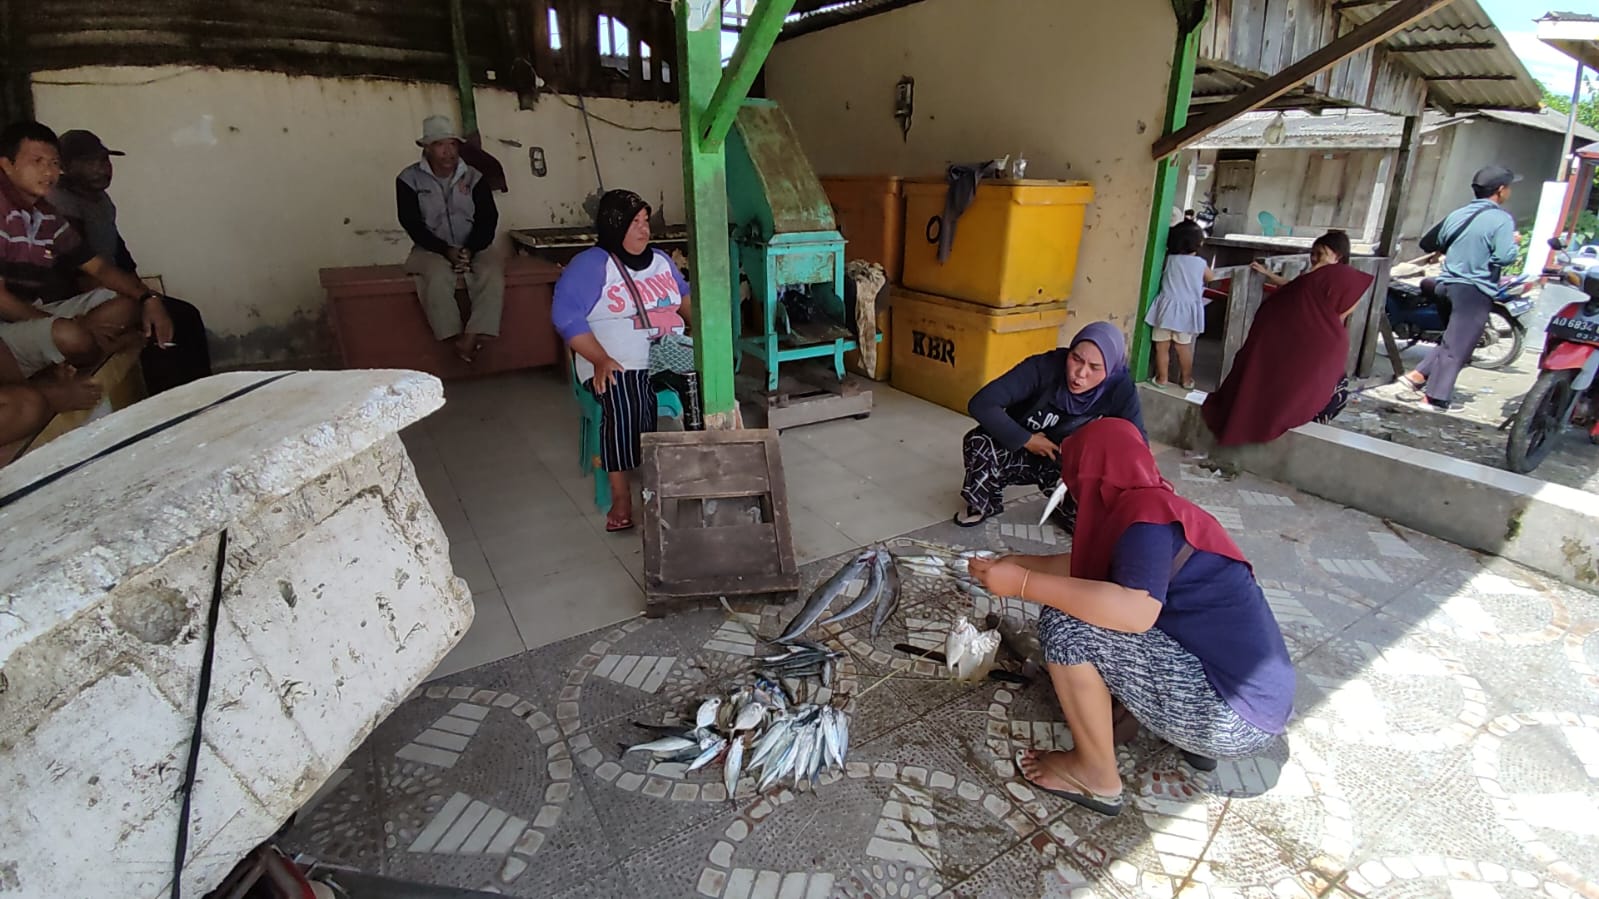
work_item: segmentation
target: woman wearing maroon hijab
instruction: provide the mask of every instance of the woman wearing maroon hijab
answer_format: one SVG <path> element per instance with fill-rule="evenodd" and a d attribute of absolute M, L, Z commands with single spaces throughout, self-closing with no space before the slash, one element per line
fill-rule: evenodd
<path fill-rule="evenodd" d="M 1313 421 L 1328 422 L 1341 411 L 1348 395 L 1345 367 L 1349 343 L 1347 320 L 1375 278 L 1348 265 L 1350 243 L 1343 231 L 1331 231 L 1318 238 L 1311 248 L 1311 269 L 1290 282 L 1265 273 L 1280 288 L 1262 302 L 1228 377 L 1204 402 L 1201 415 L 1221 446 L 1269 442 L 1294 427 Z"/>
<path fill-rule="evenodd" d="M 1216 758 L 1239 758 L 1261 753 L 1285 731 L 1294 695 L 1294 672 L 1281 632 L 1246 559 L 1215 518 L 1173 491 L 1135 427 L 1124 420 L 1105 418 L 1086 425 L 1061 444 L 1062 479 L 1079 503 L 1073 553 L 1057 556 L 1009 556 L 993 561 L 971 560 L 970 571 L 992 593 L 1044 604 L 1038 627 L 1049 673 L 1075 743 L 1071 751 L 1025 752 L 1019 760 L 1024 777 L 1035 786 L 1106 815 L 1119 814 L 1124 801 L 1114 746 L 1115 702 L 1156 735 L 1177 747 L 1191 766 L 1210 771 Z"/>

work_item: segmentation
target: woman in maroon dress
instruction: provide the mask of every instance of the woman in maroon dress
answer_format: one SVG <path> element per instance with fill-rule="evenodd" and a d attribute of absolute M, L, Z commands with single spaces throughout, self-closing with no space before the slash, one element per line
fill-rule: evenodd
<path fill-rule="evenodd" d="M 1226 379 L 1205 401 L 1201 413 L 1220 446 L 1269 442 L 1292 428 L 1313 420 L 1327 422 L 1341 411 L 1347 396 L 1345 369 L 1349 337 L 1346 322 L 1375 278 L 1348 265 L 1350 241 L 1343 231 L 1331 231 L 1318 238 L 1311 248 L 1311 269 L 1290 282 L 1281 279 L 1255 264 L 1279 288 L 1264 300 Z"/>

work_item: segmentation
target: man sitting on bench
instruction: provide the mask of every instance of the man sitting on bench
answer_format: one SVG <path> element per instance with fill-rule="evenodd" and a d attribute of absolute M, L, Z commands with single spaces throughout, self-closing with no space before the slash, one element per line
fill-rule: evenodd
<path fill-rule="evenodd" d="M 112 157 L 125 155 L 120 151 L 108 149 L 98 136 L 86 130 L 71 130 L 60 135 L 60 153 L 63 169 L 61 179 L 47 199 L 76 229 L 96 256 L 112 261 L 121 270 L 137 277 L 137 266 L 117 226 L 117 207 L 107 192 L 113 177 Z M 140 357 L 146 391 L 151 395 L 211 375 L 211 364 L 205 329 L 199 310 L 188 302 L 163 295 L 161 301 L 173 323 L 172 346 L 146 345 Z"/>
<path fill-rule="evenodd" d="M 416 143 L 423 148 L 422 159 L 402 171 L 396 181 L 398 220 L 415 244 L 405 263 L 406 272 L 414 276 L 417 291 L 436 340 L 452 340 L 456 356 L 471 364 L 484 339 L 499 335 L 504 289 L 503 263 L 491 249 L 498 218 L 492 187 L 480 172 L 460 159 L 461 139 L 446 116 L 430 116 L 424 120 L 422 137 Z M 464 326 L 455 299 L 456 275 L 464 275 L 471 307 Z"/>
<path fill-rule="evenodd" d="M 94 252 L 46 199 L 61 175 L 58 139 L 52 130 L 36 122 L 20 122 L 0 129 L 0 384 L 17 385 L 44 373 L 30 385 L 46 399 L 49 413 L 94 407 L 100 392 L 75 370 L 98 364 L 105 356 L 153 337 L 159 345 L 172 341 L 172 324 L 157 293 Z M 69 266 L 101 287 L 54 303 L 39 302 L 47 296 L 61 295 L 58 266 Z M 12 397 L 0 413 L 15 419 L 40 412 L 32 396 Z M 0 426 L 0 442 L 22 428 L 18 419 Z"/>

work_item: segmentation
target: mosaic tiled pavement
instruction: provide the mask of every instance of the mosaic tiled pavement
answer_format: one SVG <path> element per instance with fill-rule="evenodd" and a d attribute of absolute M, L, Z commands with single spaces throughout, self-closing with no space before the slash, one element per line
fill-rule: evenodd
<path fill-rule="evenodd" d="M 619 753 L 644 735 L 629 722 L 666 720 L 739 675 L 755 648 L 743 625 L 772 635 L 794 608 L 749 611 L 736 623 L 717 610 L 632 622 L 449 677 L 421 688 L 376 731 L 290 832 L 286 847 L 387 876 L 527 897 L 860 897 L 1161 896 L 1208 897 L 1599 897 L 1599 597 L 1256 478 L 1224 480 L 1167 449 L 1160 462 L 1177 487 L 1227 524 L 1254 563 L 1299 667 L 1297 714 L 1285 743 L 1267 755 L 1199 775 L 1147 736 L 1122 751 L 1124 775 L 1136 798 L 1118 819 L 1105 819 L 1027 788 L 1010 761 L 1020 747 L 1069 745 L 1071 735 L 1044 686 L 955 685 L 932 666 L 891 650 L 896 643 L 938 644 L 954 613 L 973 613 L 973 600 L 941 583 L 908 577 L 901 609 L 875 642 L 858 626 L 828 632 L 827 642 L 849 652 L 834 689 L 851 695 L 853 743 L 846 769 L 811 788 L 757 796 L 747 778 L 729 799 L 716 766 L 693 774 Z M 958 547 L 1043 552 L 1068 546 L 1059 530 L 1037 527 L 1037 495 L 975 530 L 936 526 L 910 538 Z M 838 565 L 830 559 L 806 569 L 806 589 Z"/>

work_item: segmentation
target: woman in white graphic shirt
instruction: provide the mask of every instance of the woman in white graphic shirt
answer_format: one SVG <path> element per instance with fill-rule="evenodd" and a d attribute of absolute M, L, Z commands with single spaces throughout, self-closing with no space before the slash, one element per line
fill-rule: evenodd
<path fill-rule="evenodd" d="M 611 484 L 612 504 L 606 519 L 606 531 L 621 531 L 633 527 L 632 491 L 628 474 L 640 465 L 640 435 L 656 428 L 656 398 L 652 375 L 652 349 L 664 338 L 677 338 L 685 333 L 690 288 L 668 254 L 649 246 L 651 206 L 630 190 L 611 190 L 602 197 L 596 218 L 598 245 L 572 258 L 555 288 L 552 312 L 553 324 L 574 353 L 573 362 L 578 380 L 597 397 L 602 409 L 600 457 Z M 682 373 L 657 371 L 655 381 L 665 380 L 684 395 L 685 427 L 697 426 L 697 380 Z"/>

